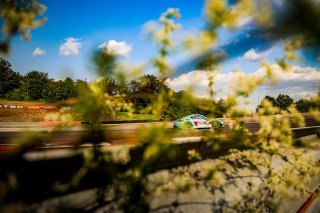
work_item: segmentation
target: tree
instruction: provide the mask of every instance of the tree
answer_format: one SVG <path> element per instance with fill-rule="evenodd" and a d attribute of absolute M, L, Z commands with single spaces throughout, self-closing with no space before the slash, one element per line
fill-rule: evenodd
<path fill-rule="evenodd" d="M 121 86 L 113 79 L 108 77 L 104 77 L 100 79 L 99 80 L 99 84 L 101 88 L 102 88 L 104 93 L 108 93 L 110 95 L 114 95 L 122 93 Z"/>
<path fill-rule="evenodd" d="M 75 96 L 77 97 L 81 96 L 82 91 L 84 91 L 88 90 L 88 83 L 85 81 L 78 79 L 74 84 L 75 92 Z"/>
<path fill-rule="evenodd" d="M 264 107 L 262 105 L 262 103 L 266 100 L 272 104 L 272 106 L 277 106 L 277 102 L 275 98 L 267 95 L 267 96 L 264 97 L 257 107 L 256 110 L 257 112 L 260 108 Z"/>
<path fill-rule="evenodd" d="M 318 110 L 320 109 L 320 105 L 319 105 L 317 97 L 314 97 L 310 99 L 301 99 L 296 102 L 295 103 L 296 107 L 299 112 L 309 112 L 311 110 Z"/>
<path fill-rule="evenodd" d="M 282 94 L 279 94 L 277 98 L 272 97 L 267 95 L 268 96 L 265 96 L 259 105 L 258 105 L 256 110 L 258 111 L 259 109 L 263 107 L 262 104 L 265 100 L 266 100 L 272 104 L 272 106 L 276 106 L 283 110 L 286 110 L 294 101 L 290 96 Z"/>
<path fill-rule="evenodd" d="M 267 96 L 264 97 L 264 99 L 268 101 L 274 106 L 278 105 L 277 104 L 277 102 L 275 98 L 267 95 Z"/>
<path fill-rule="evenodd" d="M 127 100 L 133 103 L 136 109 L 141 109 L 146 107 L 150 105 L 156 97 L 161 91 L 161 89 L 164 89 L 165 91 L 169 91 L 169 89 L 165 84 L 164 86 L 163 82 L 158 79 L 153 75 L 144 75 L 130 81 L 128 85 L 128 89 Z"/>
<path fill-rule="evenodd" d="M 62 80 L 55 81 L 52 79 L 49 80 L 46 87 L 44 89 L 42 94 L 44 99 L 47 101 L 57 101 L 66 100 L 70 98 L 75 97 L 77 96 L 76 87 L 76 85 L 70 77 L 67 77 L 64 81 Z"/>
<path fill-rule="evenodd" d="M 130 81 L 128 85 L 128 89 L 130 93 L 138 93 L 139 89 L 139 83 L 137 79 L 134 79 Z"/>
<path fill-rule="evenodd" d="M 216 116 L 221 117 L 227 112 L 228 108 L 232 107 L 231 106 L 230 107 L 222 97 L 221 99 L 219 99 L 216 103 Z"/>
<path fill-rule="evenodd" d="M 44 92 L 45 91 L 49 81 L 47 73 L 41 72 L 34 70 L 30 72 L 25 76 L 24 75 L 23 82 L 24 82 L 23 87 L 26 94 L 27 99 L 34 100 L 36 100 L 45 99 Z"/>
<path fill-rule="evenodd" d="M 46 87 L 44 89 L 42 93 L 42 94 L 44 98 L 44 100 L 49 101 L 57 101 L 56 94 L 56 87 L 57 87 L 56 83 L 53 79 L 49 79 L 49 80 Z"/>
<path fill-rule="evenodd" d="M 75 91 L 74 84 L 73 80 L 69 77 L 67 77 L 64 81 L 63 83 L 65 88 L 64 93 L 64 94 L 63 100 L 70 99 L 68 98 L 75 97 Z"/>
<path fill-rule="evenodd" d="M 295 102 L 297 110 L 300 112 L 308 112 L 311 107 L 312 104 L 310 100 L 305 99 L 301 99 L 299 100 L 296 102 Z"/>
<path fill-rule="evenodd" d="M 17 88 L 13 89 L 13 90 L 6 93 L 5 98 L 9 100 L 16 101 L 22 101 L 26 98 L 23 95 L 23 93 L 20 88 Z"/>
<path fill-rule="evenodd" d="M 138 93 L 155 94 L 153 95 L 159 94 L 162 88 L 167 89 L 169 88 L 165 85 L 158 79 L 153 75 L 146 74 L 148 75 L 144 75 L 132 80 L 129 84 L 128 87 L 130 92 L 133 93 Z"/>
<path fill-rule="evenodd" d="M 280 109 L 285 110 L 291 105 L 294 101 L 290 96 L 282 94 L 281 95 L 280 93 L 276 99 L 276 107 L 277 105 Z"/>
<path fill-rule="evenodd" d="M 139 85 L 138 92 L 140 93 L 155 94 L 159 94 L 160 91 L 162 86 L 161 81 L 160 81 L 153 75 L 144 75 L 138 78 Z"/>
<path fill-rule="evenodd" d="M 22 78 L 20 74 L 16 72 L 15 72 L 11 69 L 11 65 L 9 62 L 2 58 L 0 58 L 0 98 L 5 98 L 7 93 L 19 88 L 20 86 L 20 82 Z"/>

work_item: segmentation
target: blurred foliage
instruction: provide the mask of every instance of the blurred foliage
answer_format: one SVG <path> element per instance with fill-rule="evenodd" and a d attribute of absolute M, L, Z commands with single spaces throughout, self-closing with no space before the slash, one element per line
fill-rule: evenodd
<path fill-rule="evenodd" d="M 95 69 L 99 76 L 100 77 L 111 77 L 113 74 L 115 69 L 116 63 L 116 56 L 107 52 L 108 51 L 101 50 L 97 50 L 99 51 L 94 52 L 92 58 L 93 64 L 95 65 Z"/>
<path fill-rule="evenodd" d="M 12 37 L 19 33 L 23 40 L 29 41 L 31 36 L 30 34 L 30 30 L 42 26 L 47 20 L 43 15 L 47 8 L 36 0 L 2 0 L 0 3 L 0 13 L 2 33 L 4 34 L 4 37 L 1 37 L 0 46 L 0 54 L 8 54 L 10 50 L 10 44 Z"/>
<path fill-rule="evenodd" d="M 229 174 L 228 167 L 236 172 L 240 168 L 247 168 L 258 173 L 265 182 L 255 191 L 263 191 L 262 195 L 258 194 L 253 195 L 253 202 L 248 206 L 245 198 L 234 203 L 235 211 L 255 210 L 259 211 L 259 205 L 264 202 L 271 203 L 272 211 L 276 211 L 277 200 L 267 199 L 276 193 L 285 197 L 310 193 L 304 185 L 313 177 L 320 174 L 319 164 L 313 158 L 304 156 L 303 149 L 297 149 L 294 144 L 291 128 L 292 122 L 299 126 L 304 125 L 304 117 L 291 105 L 293 101 L 289 96 L 280 95 L 275 99 L 271 97 L 264 98 L 253 118 L 260 123 L 261 127 L 256 134 L 250 132 L 243 117 L 248 114 L 248 109 L 241 107 L 241 103 L 247 104 L 255 89 L 267 80 L 273 81 L 274 72 L 267 62 L 260 64 L 264 69 L 262 76 L 257 77 L 238 70 L 236 81 L 231 83 L 227 96 L 219 101 L 214 100 L 216 92 L 212 88 L 215 82 L 215 65 L 223 59 L 217 60 L 217 56 L 209 51 L 219 40 L 217 31 L 222 28 L 237 29 L 241 18 L 252 18 L 260 31 L 270 31 L 272 37 L 279 37 L 287 39 L 284 49 L 286 55 L 278 61 L 284 72 L 290 71 L 290 60 L 296 60 L 295 50 L 305 47 L 306 43 L 314 42 L 319 45 L 318 30 L 313 23 L 319 17 L 319 6 L 316 1 L 306 0 L 283 1 L 283 5 L 289 4 L 288 11 L 283 14 L 275 8 L 276 5 L 268 1 L 241 0 L 237 1 L 207 0 L 204 6 L 205 17 L 208 23 L 205 29 L 197 35 L 190 36 L 183 41 L 184 51 L 194 51 L 199 54 L 203 67 L 208 73 L 211 100 L 194 98 L 192 89 L 175 93 L 165 85 L 165 80 L 175 70 L 168 64 L 168 59 L 175 46 L 171 35 L 180 28 L 176 22 L 180 17 L 179 10 L 170 8 L 160 16 L 159 22 L 147 25 L 147 29 L 152 40 L 157 44 L 159 51 L 150 63 L 156 70 L 156 76 L 147 75 L 135 78 L 145 66 L 134 67 L 123 65 L 117 56 L 101 51 L 94 52 L 92 57 L 95 73 L 99 78 L 86 86 L 83 82 L 79 82 L 79 94 L 75 111 L 60 117 L 61 121 L 66 122 L 74 119 L 91 121 L 85 126 L 90 134 L 88 141 L 92 143 L 93 147 L 82 155 L 83 163 L 71 179 L 55 182 L 55 188 L 64 193 L 71 192 L 81 186 L 86 186 L 88 179 L 96 180 L 99 198 L 95 204 L 94 208 L 112 205 L 111 211 L 136 212 L 150 212 L 150 202 L 153 195 L 160 192 L 175 193 L 185 192 L 197 186 L 198 181 L 205 180 L 207 188 L 223 190 L 223 186 L 237 178 L 236 174 Z M 141 129 L 137 137 L 138 144 L 118 150 L 114 153 L 106 152 L 101 145 L 108 137 L 109 132 L 104 130 L 98 122 L 102 116 L 115 117 L 117 113 L 125 111 L 130 113 L 141 107 L 157 116 L 162 114 L 197 113 L 223 116 L 231 131 L 223 132 L 219 130 L 203 131 L 201 143 L 197 144 L 201 149 L 187 148 L 194 143 L 187 143 L 185 150 L 174 144 L 172 138 L 183 133 L 183 130 L 171 131 L 166 128 L 167 122 L 155 127 Z M 193 174 L 176 165 L 199 161 L 207 158 L 221 158 L 220 163 L 200 173 Z M 162 168 L 173 168 L 173 175 L 164 175 L 163 181 L 152 181 L 152 173 Z M 27 144 L 37 144 L 45 142 L 49 137 L 30 137 Z M 274 169 L 272 162 L 275 157 L 283 161 L 282 169 Z M 27 76 L 39 75 L 41 82 L 48 81 L 46 74 L 35 71 Z M 33 91 L 27 83 L 29 98 L 33 94 L 37 98 L 41 93 Z M 319 116 L 319 108 L 310 108 L 315 116 Z M 66 79 L 63 87 L 67 89 L 71 79 Z M 319 97 L 314 97 L 315 106 L 319 106 Z M 179 202 L 173 202 L 172 206 L 179 207 Z M 296 193 L 291 193 L 287 188 L 294 189 Z M 220 210 L 232 207 L 223 205 Z M 3 11 L 11 11 L 10 7 Z M 197 181 L 192 180 L 195 175 Z"/>
<path fill-rule="evenodd" d="M 171 34 L 176 31 L 181 27 L 175 23 L 175 19 L 176 20 L 180 19 L 179 9 L 177 9 L 170 8 L 160 16 L 159 21 L 161 25 L 155 28 L 151 28 L 147 26 L 146 30 L 150 37 L 155 40 L 158 46 L 159 50 L 159 55 L 153 59 L 153 65 L 159 70 L 157 70 L 161 81 L 162 80 L 163 80 L 169 76 L 173 72 L 172 68 L 168 65 L 167 61 L 170 49 L 172 48 L 174 43 L 173 42 L 171 38 Z"/>

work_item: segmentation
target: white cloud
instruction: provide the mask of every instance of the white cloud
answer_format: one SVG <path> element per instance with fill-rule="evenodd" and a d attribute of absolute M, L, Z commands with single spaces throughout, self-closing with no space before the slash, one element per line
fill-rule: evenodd
<path fill-rule="evenodd" d="M 257 50 L 251 49 L 248 51 L 247 51 L 241 59 L 244 60 L 254 62 L 252 61 L 257 61 L 263 58 L 264 58 L 265 54 L 265 52 L 263 53 L 259 53 L 255 51 Z"/>
<path fill-rule="evenodd" d="M 309 98 L 312 96 L 317 94 L 317 84 L 320 80 L 320 70 L 310 67 L 305 67 L 293 66 L 293 72 L 284 72 L 279 65 L 273 64 L 271 67 L 275 75 L 276 83 L 274 86 L 270 86 L 267 82 L 256 89 L 255 96 L 263 97 L 266 95 L 274 96 L 275 98 L 279 94 L 287 94 L 296 100 L 303 98 Z M 191 85 L 193 86 L 195 96 L 200 97 L 209 97 L 208 88 L 208 72 L 200 70 L 195 70 L 193 71 L 179 76 L 179 77 L 172 79 L 167 79 L 166 83 L 168 86 L 176 91 L 185 90 Z M 214 91 L 221 91 L 217 97 L 220 98 L 232 92 L 232 88 L 227 86 L 232 82 L 234 82 L 241 73 L 237 72 L 231 72 L 226 74 L 220 73 L 216 74 L 214 80 L 215 83 L 213 87 Z M 265 72 L 264 68 L 260 68 L 251 74 L 256 77 L 263 76 Z"/>
<path fill-rule="evenodd" d="M 33 51 L 32 55 L 35 56 L 41 56 L 46 54 L 46 51 L 41 49 L 42 48 L 37 48 Z"/>
<path fill-rule="evenodd" d="M 276 79 L 277 80 L 281 82 L 302 82 L 319 81 L 320 79 L 320 70 L 316 70 L 318 69 L 312 67 L 308 67 L 292 66 L 292 71 L 283 71 L 281 67 L 278 64 L 274 64 L 270 66 L 275 75 Z M 262 76 L 265 71 L 264 68 L 260 68 L 253 74 L 258 76 Z"/>
<path fill-rule="evenodd" d="M 241 17 L 237 19 L 236 26 L 238 28 L 246 26 L 254 22 L 254 20 L 252 16 L 241 16 Z"/>
<path fill-rule="evenodd" d="M 296 100 L 298 100 L 302 98 L 310 99 L 312 97 L 316 95 L 316 93 L 311 91 L 303 91 L 305 92 L 290 93 L 289 92 L 289 96 Z"/>
<path fill-rule="evenodd" d="M 64 56 L 77 55 L 79 54 L 79 48 L 83 47 L 82 46 L 81 42 L 78 41 L 80 40 L 75 38 L 69 37 L 65 40 L 67 41 L 61 45 L 59 49 L 59 54 Z"/>
<path fill-rule="evenodd" d="M 132 46 L 124 41 L 120 42 L 118 42 L 114 40 L 109 40 L 107 44 L 107 42 L 104 42 L 97 47 L 106 51 L 110 54 L 118 55 L 121 56 L 125 56 L 129 55 L 129 54 L 132 50 Z"/>

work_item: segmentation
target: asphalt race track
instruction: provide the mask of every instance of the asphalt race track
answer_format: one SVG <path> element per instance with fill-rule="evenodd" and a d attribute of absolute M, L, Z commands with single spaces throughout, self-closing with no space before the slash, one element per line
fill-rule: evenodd
<path fill-rule="evenodd" d="M 67 129 L 61 129 L 60 131 L 51 131 L 54 127 L 47 126 L 37 127 L 37 123 L 0 123 L 0 145 L 0 149 L 6 146 L 16 143 L 16 139 L 23 138 L 26 132 L 35 132 L 41 134 L 41 133 L 52 132 L 52 136 L 49 141 L 45 144 L 48 147 L 70 146 L 80 144 L 92 143 L 91 138 L 93 138 L 90 132 L 87 128 L 89 124 L 82 124 L 71 127 Z M 153 126 L 164 126 L 166 128 L 172 129 L 172 131 L 178 131 L 172 127 L 172 121 L 165 124 L 161 122 L 150 122 L 148 123 L 134 123 L 112 124 L 101 124 L 104 131 L 98 134 L 98 139 L 102 142 L 108 143 L 113 145 L 116 144 L 130 144 L 135 143 L 138 133 L 144 129 Z M 311 117 L 305 117 L 305 127 L 299 127 L 292 125 L 292 129 L 294 133 L 295 137 L 302 137 L 307 135 L 314 134 L 317 128 L 320 128 L 320 123 Z M 194 137 L 196 136 L 201 137 L 203 130 L 189 131 L 191 130 L 181 130 L 183 133 L 183 137 Z M 243 123 L 254 133 L 260 129 L 260 124 L 252 120 Z M 230 130 L 227 122 L 225 122 L 225 126 L 222 131 L 226 132 Z M 30 127 L 28 128 L 16 128 L 17 126 L 22 127 Z M 213 133 L 214 135 L 214 130 L 209 130 Z M 4 128 L 9 127 L 11 128 Z"/>

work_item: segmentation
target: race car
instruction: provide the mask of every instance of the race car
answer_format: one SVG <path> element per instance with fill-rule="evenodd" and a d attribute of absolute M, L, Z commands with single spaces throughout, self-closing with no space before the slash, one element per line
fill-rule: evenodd
<path fill-rule="evenodd" d="M 173 121 L 173 126 L 174 128 L 178 128 L 191 129 L 191 128 L 198 129 L 206 129 L 215 128 L 224 127 L 224 123 L 221 120 L 217 119 L 213 119 L 209 121 L 204 115 L 198 114 L 191 114 L 193 115 L 183 116 L 185 117 L 180 117 L 176 120 Z"/>

